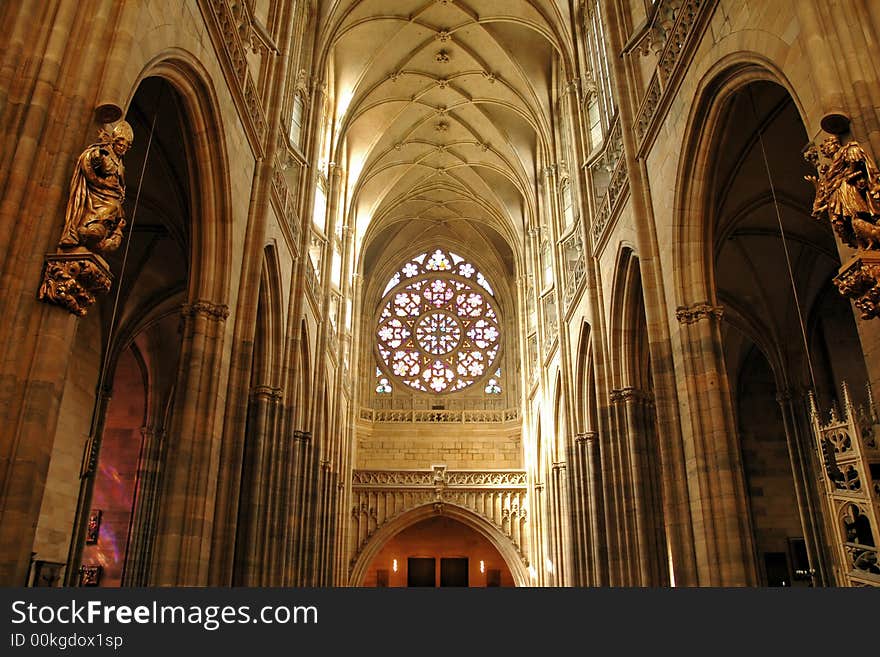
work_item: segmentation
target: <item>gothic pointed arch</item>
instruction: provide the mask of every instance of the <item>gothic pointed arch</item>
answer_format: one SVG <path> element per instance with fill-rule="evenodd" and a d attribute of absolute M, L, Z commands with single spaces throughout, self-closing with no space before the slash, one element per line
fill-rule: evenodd
<path fill-rule="evenodd" d="M 490 542 L 501 555 L 513 576 L 516 587 L 528 586 L 530 581 L 529 572 L 521 554 L 509 538 L 473 511 L 454 504 L 444 503 L 440 513 L 461 523 L 474 530 Z M 434 504 L 425 504 L 409 511 L 386 523 L 372 535 L 368 542 L 356 556 L 350 571 L 349 582 L 351 586 L 362 586 L 367 569 L 383 546 L 388 540 L 408 527 L 435 515 L 439 512 Z"/>

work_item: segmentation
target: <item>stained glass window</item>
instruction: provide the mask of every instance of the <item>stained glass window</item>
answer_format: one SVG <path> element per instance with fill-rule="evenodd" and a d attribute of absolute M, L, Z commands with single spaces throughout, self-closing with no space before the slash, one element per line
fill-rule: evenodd
<path fill-rule="evenodd" d="M 376 379 L 377 383 L 376 388 L 376 392 L 379 394 L 390 394 L 392 391 L 392 387 L 387 377 L 377 366 L 376 371 Z"/>
<path fill-rule="evenodd" d="M 485 392 L 488 394 L 499 394 L 503 391 L 500 384 L 501 372 L 501 368 L 498 368 L 492 377 L 488 379 L 485 388 Z"/>
<path fill-rule="evenodd" d="M 500 320 L 494 298 L 494 293 L 486 277 L 461 256 L 441 249 L 414 257 L 391 277 L 383 293 L 376 331 L 379 370 L 390 378 L 396 378 L 409 387 L 422 392 L 447 393 L 465 389 L 483 379 L 491 372 L 496 371 L 495 387 L 500 374 L 497 364 L 501 341 Z"/>

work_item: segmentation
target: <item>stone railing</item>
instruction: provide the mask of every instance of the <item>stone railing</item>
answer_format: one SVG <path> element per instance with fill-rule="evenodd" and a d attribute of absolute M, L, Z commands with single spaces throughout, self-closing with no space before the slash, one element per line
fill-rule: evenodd
<path fill-rule="evenodd" d="M 566 307 L 572 301 L 585 277 L 586 269 L 586 264 L 584 256 L 583 242 L 578 229 L 573 234 L 562 242 L 562 252 L 564 264 L 564 296 Z"/>
<path fill-rule="evenodd" d="M 282 165 L 276 161 L 273 171 L 272 182 L 272 201 L 281 220 L 285 222 L 291 233 L 291 239 L 294 255 L 298 254 L 300 247 L 299 243 L 300 235 L 299 216 L 296 211 L 294 196 L 287 181 Z"/>
<path fill-rule="evenodd" d="M 360 419 L 372 422 L 409 423 L 454 423 L 467 424 L 490 423 L 500 423 L 518 420 L 518 409 L 514 408 L 498 410 L 492 409 L 469 409 L 465 410 L 453 409 L 437 409 L 433 410 L 421 409 L 383 409 L 362 407 L 360 411 Z"/>
<path fill-rule="evenodd" d="M 532 384 L 539 378 L 538 357 L 538 352 L 537 337 L 534 333 L 527 338 L 527 352 L 529 367 L 529 379 Z"/>
<path fill-rule="evenodd" d="M 628 172 L 623 154 L 623 145 L 619 119 L 616 119 L 606 140 L 604 152 L 590 164 L 590 169 L 597 200 L 591 230 L 594 245 L 600 241 L 607 227 L 611 224 L 611 220 L 628 188 Z M 599 180 L 607 180 L 607 185 L 596 185 Z"/>
<path fill-rule="evenodd" d="M 442 514 L 447 504 L 467 509 L 490 523 L 512 542 L 523 560 L 527 562 L 528 537 L 527 480 L 526 472 L 521 470 L 447 470 L 446 465 L 436 465 L 430 470 L 355 470 L 352 475 L 351 532 L 353 563 L 372 536 L 388 522 L 408 512 L 423 506 L 432 505 L 435 513 Z"/>
<path fill-rule="evenodd" d="M 199 3 L 221 54 L 220 59 L 233 97 L 241 115 L 251 145 L 256 154 L 261 157 L 265 154 L 267 130 L 267 120 L 247 61 L 246 46 L 253 46 L 251 40 L 254 30 L 252 18 L 247 12 L 235 11 L 232 3 L 228 0 L 201 0 Z"/>
<path fill-rule="evenodd" d="M 305 271 L 307 288 L 315 300 L 317 299 L 320 292 L 320 286 L 317 273 L 309 258 L 305 266 Z"/>
<path fill-rule="evenodd" d="M 716 0 L 660 0 L 655 7 L 651 21 L 645 30 L 625 51 L 631 52 L 637 49 L 644 57 L 653 51 L 657 56 L 657 66 L 639 108 L 635 124 L 636 137 L 641 150 L 652 126 L 662 119 L 661 107 L 668 104 L 668 96 L 675 92 L 678 73 L 687 67 L 688 59 L 687 51 L 695 44 L 702 31 L 702 25 L 711 13 L 716 4 Z"/>
<path fill-rule="evenodd" d="M 542 347 L 544 358 L 548 355 L 558 335 L 559 330 L 558 323 L 556 301 L 554 293 L 552 291 L 541 299 L 542 312 L 544 323 L 544 331 L 543 335 L 544 339 Z"/>
<path fill-rule="evenodd" d="M 814 396 L 810 393 L 811 418 L 818 459 L 821 469 L 819 476 L 825 490 L 826 520 L 831 526 L 827 528 L 829 536 L 836 536 L 836 559 L 839 584 L 860 587 L 867 586 L 880 587 L 880 551 L 877 546 L 880 535 L 880 483 L 874 473 L 880 469 L 880 420 L 874 406 L 871 388 L 867 389 L 867 405 L 857 409 L 851 399 L 848 387 L 844 384 L 842 390 L 843 412 L 832 407 L 827 422 L 821 417 Z"/>

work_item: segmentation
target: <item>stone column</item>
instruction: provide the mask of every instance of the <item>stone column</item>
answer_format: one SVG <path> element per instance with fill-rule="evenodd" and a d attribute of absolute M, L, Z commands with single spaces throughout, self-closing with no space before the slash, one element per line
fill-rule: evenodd
<path fill-rule="evenodd" d="M 0 54 L 0 89 L 4 90 L 0 105 L 0 285 L 0 317 L 0 397 L 0 528 L 0 585 L 24 586 L 27 574 L 76 327 L 76 317 L 62 309 L 38 302 L 36 296 L 42 272 L 43 255 L 54 250 L 61 232 L 72 166 L 83 147 L 92 141 L 99 125 L 93 123 L 97 87 L 106 70 L 107 44 L 114 42 L 125 7 L 111 0 L 97 0 L 92 3 L 7 3 L 3 13 L 4 48 Z"/>
<path fill-rule="evenodd" d="M 219 391 L 223 382 L 222 355 L 226 319 L 229 313 L 227 306 L 207 301 L 197 301 L 183 307 L 184 322 L 179 374 L 176 381 L 172 417 L 167 431 L 168 447 L 163 478 L 161 510 L 151 582 L 155 586 L 207 586 L 215 508 L 223 410 L 218 404 L 223 398 Z"/>
<path fill-rule="evenodd" d="M 722 308 L 705 303 L 698 303 L 688 307 L 679 307 L 676 313 L 680 326 L 683 355 L 684 382 L 688 403 L 690 430 L 687 443 L 690 498 L 694 525 L 699 584 L 706 586 L 734 586 L 755 585 L 757 581 L 753 542 L 750 527 L 741 453 L 734 423 L 720 331 Z"/>
<path fill-rule="evenodd" d="M 556 489 L 555 498 L 556 533 L 555 570 L 557 577 L 557 586 L 569 586 L 573 584 L 572 543 L 572 511 L 568 493 L 569 487 L 569 480 L 566 462 L 557 462 L 552 465 L 554 484 Z"/>
<path fill-rule="evenodd" d="M 77 586 L 82 553 L 84 547 L 86 529 L 91 511 L 94 486 L 106 418 L 106 412 L 111 400 L 112 388 L 108 385 L 101 390 L 93 412 L 90 434 L 84 446 L 83 465 L 80 476 L 80 485 L 78 501 L 74 519 L 65 574 L 65 586 Z"/>
<path fill-rule="evenodd" d="M 534 547 L 530 550 L 537 574 L 536 586 L 545 586 L 546 576 L 545 551 L 543 526 L 546 515 L 544 492 L 544 484 L 540 481 L 534 482 L 531 509 L 532 518 L 531 529 L 532 543 Z"/>
<path fill-rule="evenodd" d="M 633 388 L 625 388 L 621 392 L 625 408 L 628 462 L 631 474 L 635 530 L 639 569 L 638 584 L 642 586 L 661 586 L 669 583 L 661 497 L 662 493 L 660 478 L 656 475 L 659 467 L 656 445 L 656 422 L 652 394 Z"/>
<path fill-rule="evenodd" d="M 597 432 L 586 432 L 583 437 L 584 470 L 587 487 L 588 522 L 590 541 L 590 551 L 588 555 L 591 565 L 591 578 L 588 584 L 595 586 L 607 585 L 609 581 L 609 573 L 607 545 L 602 539 L 604 534 L 603 513 L 604 499 L 599 441 Z"/>
<path fill-rule="evenodd" d="M 311 585 L 311 569 L 315 559 L 315 536 L 313 523 L 315 515 L 316 493 L 318 462 L 311 432 L 295 431 L 294 436 L 296 443 L 295 493 L 292 511 L 294 518 L 294 527 L 293 540 L 294 548 L 293 581 L 295 586 L 304 586 Z"/>
<path fill-rule="evenodd" d="M 571 441 L 568 460 L 571 465 L 571 475 L 568 479 L 569 485 L 570 515 L 571 529 L 570 536 L 572 556 L 572 583 L 576 586 L 587 586 L 590 579 L 591 564 L 589 558 L 589 548 L 592 537 L 589 533 L 588 518 L 588 503 L 586 489 L 584 446 L 584 434 L 576 434 Z"/>
<path fill-rule="evenodd" d="M 247 433 L 245 440 L 244 467 L 240 481 L 241 492 L 239 497 L 238 524 L 235 559 L 236 563 L 234 585 L 259 586 L 267 584 L 267 576 L 274 556 L 272 536 L 276 530 L 272 508 L 277 496 L 275 488 L 277 479 L 276 470 L 279 465 L 279 450 L 277 424 L 278 407 L 282 394 L 282 390 L 266 385 L 259 385 L 252 390 L 248 411 Z"/>
<path fill-rule="evenodd" d="M 131 520 L 130 535 L 122 581 L 122 586 L 146 586 L 148 581 L 150 558 L 156 523 L 156 513 L 158 509 L 159 481 L 161 462 L 161 447 L 163 440 L 163 431 L 152 424 L 141 428 L 142 442 L 138 464 L 137 485 Z"/>
<path fill-rule="evenodd" d="M 821 489 L 816 476 L 822 472 L 817 462 L 812 431 L 807 421 L 805 404 L 800 403 L 800 411 L 789 390 L 782 390 L 777 392 L 776 398 L 781 410 L 801 524 L 810 565 L 815 572 L 813 579 L 814 586 L 835 586 L 833 575 L 833 557 L 828 548 L 835 540 L 824 525 L 824 515 L 823 508 L 825 491 Z"/>
<path fill-rule="evenodd" d="M 610 582 L 611 586 L 628 586 L 635 585 L 635 564 L 630 543 L 633 530 L 633 502 L 630 494 L 631 486 L 628 469 L 624 467 L 625 457 L 626 424 L 623 405 L 624 399 L 620 390 L 611 390 L 609 397 L 609 428 L 607 434 L 608 438 L 600 453 L 602 461 L 602 480 L 606 487 L 603 497 L 605 502 L 604 515 Z"/>
<path fill-rule="evenodd" d="M 852 3 L 829 0 L 815 0 L 811 2 L 796 2 L 793 6 L 800 30 L 799 40 L 803 42 L 802 50 L 811 73 L 812 104 L 807 106 L 806 129 L 810 138 L 820 142 L 826 135 L 822 131 L 830 126 L 822 124 L 822 119 L 829 115 L 843 114 L 852 121 L 839 136 L 843 144 L 854 138 L 876 159 L 880 156 L 880 66 L 877 62 L 876 33 L 869 28 L 880 26 L 880 13 L 874 3 Z M 861 319 L 861 313 L 855 310 L 853 314 L 861 343 L 870 384 L 876 391 L 880 385 L 880 321 Z M 845 266 L 856 252 L 835 238 L 841 262 Z"/>

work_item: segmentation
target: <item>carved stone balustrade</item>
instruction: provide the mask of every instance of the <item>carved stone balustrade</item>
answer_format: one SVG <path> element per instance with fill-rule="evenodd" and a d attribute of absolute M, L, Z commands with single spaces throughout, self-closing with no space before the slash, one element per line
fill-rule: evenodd
<path fill-rule="evenodd" d="M 835 547 L 837 580 L 840 585 L 859 587 L 868 586 L 880 587 L 880 552 L 877 541 L 880 536 L 880 480 L 876 475 L 880 467 L 880 426 L 869 387 L 867 407 L 857 409 L 852 402 L 845 383 L 842 393 L 843 405 L 842 415 L 833 407 L 827 422 L 821 418 L 814 397 L 810 395 L 812 423 L 821 471 L 820 476 L 826 492 L 826 521 L 830 537 Z"/>
<path fill-rule="evenodd" d="M 360 408 L 360 419 L 372 422 L 437 423 L 460 423 L 465 424 L 498 423 L 513 421 L 517 420 L 519 416 L 516 408 L 497 410 L 493 409 L 437 409 L 433 410 L 421 409 L 392 409 L 370 408 Z"/>
<path fill-rule="evenodd" d="M 466 509 L 484 519 L 509 539 L 526 564 L 528 535 L 527 474 L 522 470 L 448 470 L 445 465 L 436 465 L 430 470 L 355 470 L 352 475 L 352 503 L 351 528 L 353 564 L 372 536 L 387 523 L 408 512 L 427 505 L 433 505 L 435 513 L 442 514 L 446 505 L 453 505 Z"/>

